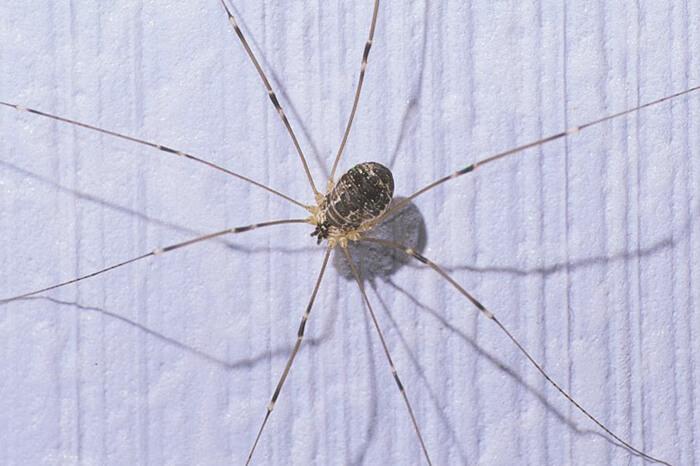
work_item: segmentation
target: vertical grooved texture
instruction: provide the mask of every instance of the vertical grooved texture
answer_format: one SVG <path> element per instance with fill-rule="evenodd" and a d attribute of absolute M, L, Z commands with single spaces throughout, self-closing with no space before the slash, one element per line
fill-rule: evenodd
<path fill-rule="evenodd" d="M 634 445 L 677 465 L 700 464 L 700 95 L 695 94 L 611 122 L 487 166 L 420 197 L 412 207 L 421 235 L 410 246 L 443 266 L 494 313 L 559 383 L 607 426 Z M 0 305 L 0 465 L 242 464 L 249 450 L 290 351 L 323 256 L 306 225 L 288 225 L 257 230 L 180 249 L 35 298 Z M 394 2 L 382 1 L 361 101 L 339 173 L 360 162 L 377 161 L 392 169 L 398 198 L 488 155 L 700 83 L 700 1 L 491 2 Z M 109 2 L 27 0 L 0 5 L 0 98 L 185 150 L 311 203 L 311 192 L 290 139 L 217 1 L 122 0 Z M 240 181 L 174 156 L 0 107 L 0 299 L 65 280 L 204 233 L 271 219 L 305 216 L 307 212 Z M 502 333 L 424 265 L 404 262 L 376 269 L 377 255 L 353 250 L 397 369 L 435 465 L 645 464 L 605 438 L 535 372 Z M 421 464 L 423 458 L 408 415 L 358 291 L 340 256 L 332 259 L 306 328 L 305 340 L 262 437 L 253 464 Z M 350 110 L 372 12 L 372 1 L 234 1 L 232 7 L 304 149 L 318 186 L 323 188 Z M 409 238 L 411 229 L 399 222 L 395 232 Z"/>

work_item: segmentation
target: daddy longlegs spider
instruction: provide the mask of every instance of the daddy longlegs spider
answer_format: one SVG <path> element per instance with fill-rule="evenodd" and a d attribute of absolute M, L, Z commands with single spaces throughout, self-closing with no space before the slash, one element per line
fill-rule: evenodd
<path fill-rule="evenodd" d="M 6 462 L 82 462 L 104 464 L 146 460 L 147 463 L 243 463 L 250 453 L 264 410 L 256 401 L 273 392 L 291 348 L 280 344 L 291 339 L 290 328 L 296 328 L 313 283 L 300 282 L 318 273 L 320 259 L 310 259 L 296 249 L 310 240 L 299 232 L 300 240 L 291 239 L 297 226 L 266 228 L 270 256 L 258 253 L 258 249 L 244 246 L 256 240 L 236 236 L 228 246 L 239 250 L 192 265 L 209 253 L 220 254 L 222 243 L 199 244 L 200 252 L 178 247 L 181 262 L 173 264 L 168 246 L 153 249 L 155 244 L 188 244 L 195 233 L 220 230 L 252 215 L 267 218 L 289 218 L 295 210 L 283 200 L 265 198 L 253 187 L 247 192 L 243 180 L 229 180 L 220 170 L 197 167 L 192 161 L 171 158 L 179 153 L 168 148 L 194 147 L 186 153 L 211 154 L 215 165 L 303 196 L 306 204 L 314 204 L 309 196 L 310 174 L 335 157 L 351 103 L 346 96 L 327 123 L 322 113 L 297 110 L 293 104 L 295 80 L 286 78 L 287 74 L 317 77 L 305 88 L 315 102 L 326 102 L 348 92 L 357 79 L 357 65 L 376 3 L 357 7 L 357 12 L 341 9 L 337 21 L 350 15 L 358 31 L 352 33 L 347 58 L 336 58 L 331 74 L 340 84 L 323 84 L 316 71 L 321 70 L 326 35 L 331 26 L 320 18 L 328 11 L 307 12 L 306 7 L 288 12 L 279 7 L 224 4 L 243 26 L 272 87 L 281 88 L 280 83 L 291 83 L 286 91 L 276 91 L 312 167 L 307 176 L 300 176 L 299 158 L 275 112 L 260 90 L 260 78 L 229 31 L 220 4 L 205 13 L 181 11 L 181 18 L 208 16 L 221 44 L 216 54 L 196 48 L 209 45 L 210 35 L 188 36 L 189 43 L 176 45 L 206 56 L 190 68 L 171 50 L 175 62 L 167 78 L 175 82 L 188 74 L 202 74 L 195 83 L 209 83 L 213 80 L 204 70 L 217 64 L 217 78 L 234 75 L 240 89 L 219 91 L 245 110 L 245 119 L 239 113 L 215 115 L 222 133 L 229 123 L 237 136 L 234 141 L 229 134 L 213 149 L 205 115 L 214 111 L 202 103 L 190 107 L 184 98 L 180 107 L 187 107 L 191 118 L 180 116 L 179 131 L 166 131 L 151 139 L 147 124 L 157 118 L 170 125 L 171 102 L 176 94 L 201 90 L 162 82 L 158 60 L 146 60 L 147 44 L 155 42 L 148 18 L 159 18 L 160 40 L 176 38 L 186 30 L 167 32 L 169 10 L 157 4 L 150 13 L 131 2 L 119 27 L 109 24 L 116 10 L 100 19 L 94 6 L 76 9 L 75 16 L 55 5 L 52 10 L 32 8 L 31 27 L 41 29 L 44 26 L 59 38 L 74 37 L 77 53 L 56 48 L 56 66 L 73 65 L 74 73 L 70 78 L 48 73 L 50 85 L 73 90 L 74 101 L 58 103 L 54 90 L 4 92 L 14 86 L 3 83 L 2 98 L 18 96 L 3 106 L 30 106 L 54 115 L 76 115 L 75 119 L 163 143 L 161 153 L 36 116 L 4 111 L 2 136 L 17 145 L 3 143 L 3 171 L 15 177 L 3 191 L 14 197 L 2 211 L 12 213 L 5 244 L 15 262 L 6 266 L 6 296 L 65 281 L 67 269 L 82 276 L 148 251 L 160 256 L 151 264 L 134 265 L 131 273 L 126 266 L 82 284 L 3 303 L 3 339 L 9 343 L 9 357 L 3 359 L 9 382 L 2 384 Z M 565 390 L 569 391 L 624 442 L 673 464 L 690 464 L 697 455 L 689 441 L 677 445 L 663 426 L 671 419 L 672 433 L 680 439 L 695 439 L 694 411 L 674 415 L 665 414 L 664 398 L 653 394 L 669 389 L 657 380 L 650 382 L 642 374 L 663 380 L 665 375 L 648 367 L 661 367 L 643 339 L 664 340 L 673 331 L 673 341 L 684 340 L 689 353 L 698 323 L 682 313 L 677 298 L 685 296 L 692 304 L 696 270 L 692 234 L 698 232 L 692 221 L 693 205 L 690 200 L 697 193 L 697 153 L 688 153 L 689 161 L 674 164 L 670 239 L 663 236 L 647 247 L 643 227 L 644 181 L 653 186 L 659 169 L 642 156 L 653 157 L 645 145 L 669 138 L 666 157 L 675 157 L 678 146 L 689 145 L 698 137 L 682 131 L 698 111 L 694 95 L 670 99 L 681 88 L 686 94 L 695 90 L 687 51 L 685 68 L 675 71 L 684 78 L 644 91 L 637 82 L 628 89 L 624 84 L 608 81 L 605 104 L 579 108 L 589 95 L 571 98 L 570 89 L 595 80 L 591 74 L 572 78 L 568 73 L 581 65 L 577 61 L 586 42 L 565 42 L 569 48 L 562 67 L 567 78 L 557 84 L 561 100 L 547 101 L 558 94 L 542 84 L 533 100 L 526 85 L 519 89 L 507 87 L 515 81 L 497 71 L 505 65 L 496 60 L 487 81 L 483 70 L 483 53 L 497 54 L 508 49 L 492 42 L 507 35 L 497 22 L 484 37 L 483 21 L 498 21 L 497 15 L 463 10 L 458 4 L 442 8 L 418 4 L 409 16 L 399 13 L 401 6 L 381 4 L 377 33 L 370 55 L 366 87 L 337 176 L 356 162 L 376 159 L 393 167 L 399 194 L 412 193 L 441 175 L 453 172 L 442 168 L 460 168 L 462 181 L 448 181 L 430 192 L 441 205 L 428 206 L 422 213 L 432 234 L 431 225 L 460 222 L 460 213 L 472 219 L 472 227 L 491 214 L 502 200 L 503 181 L 522 182 L 524 201 L 509 199 L 525 219 L 532 211 L 527 200 L 534 195 L 529 180 L 565 189 L 553 199 L 540 190 L 539 204 L 564 215 L 564 229 L 553 219 L 555 233 L 542 229 L 536 242 L 526 232 L 522 238 L 499 232 L 499 227 L 513 225 L 496 215 L 483 229 L 473 228 L 476 246 L 460 254 L 460 248 L 432 244 L 409 253 L 422 263 L 426 255 L 446 267 L 438 270 L 457 282 L 487 305 Z M 358 287 L 352 281 L 337 281 L 334 288 L 329 273 L 323 280 L 331 293 L 318 296 L 307 331 L 311 349 L 300 352 L 253 459 L 260 463 L 292 461 L 317 464 L 379 462 L 415 463 L 430 454 L 434 464 L 532 464 L 577 462 L 582 464 L 642 460 L 644 454 L 618 446 L 562 400 L 516 350 L 503 348 L 509 337 L 492 329 L 469 307 L 469 295 L 457 301 L 439 273 L 432 285 L 419 294 L 430 273 L 409 263 L 395 275 L 360 282 L 387 337 L 387 346 L 377 343 L 373 319 L 361 323 Z M 444 41 L 469 41 L 472 72 L 445 84 L 438 78 L 447 58 L 465 57 L 449 46 L 437 59 L 423 47 L 438 47 L 429 37 L 445 21 L 454 26 L 467 24 L 463 19 L 470 18 L 470 32 L 444 30 Z M 141 55 L 126 55 L 124 62 L 143 67 L 140 75 L 134 68 L 121 85 L 102 75 L 100 85 L 82 77 L 82 68 L 98 57 L 98 51 L 118 52 L 124 44 L 114 38 L 135 42 L 131 50 L 144 48 Z M 696 376 L 692 358 L 677 348 L 672 362 L 676 380 L 672 404 L 677 414 L 697 397 L 684 376 L 692 383 Z M 387 30 L 419 31 L 417 35 L 405 33 L 407 64 L 396 74 L 410 77 L 402 89 L 404 100 L 375 94 L 400 81 L 392 75 L 391 33 Z M 687 271 L 673 261 L 673 274 L 687 278 L 690 287 L 679 289 L 675 279 L 665 286 L 663 276 L 647 276 L 645 265 L 658 266 L 654 254 L 687 255 Z M 600 200 L 607 212 L 570 213 L 582 202 L 576 195 L 585 190 L 598 192 L 585 183 L 631 197 L 623 203 Z M 641 302 L 627 318 L 616 315 L 629 308 L 613 305 L 622 295 L 625 303 L 650 293 L 653 301 L 669 289 L 673 303 L 672 321 L 656 318 L 659 308 Z M 13 46 L 5 45 L 11 56 L 16 49 L 18 80 L 41 79 L 40 73 L 31 73 L 35 56 L 22 53 L 23 32 L 43 37 L 28 26 L 19 25 Z M 485 97 L 507 102 L 493 119 L 480 108 L 478 96 L 463 121 L 456 121 L 466 101 L 456 85 L 466 83 L 472 93 L 481 86 Z M 378 119 L 366 107 L 402 103 L 407 116 L 392 123 L 398 143 L 382 141 L 380 136 L 391 125 L 380 122 L 379 129 L 371 128 Z M 557 140 L 483 167 L 478 174 L 467 174 L 477 161 L 555 133 Z M 267 303 L 259 297 L 268 293 L 247 294 L 245 288 L 255 288 L 261 278 L 251 274 L 268 264 L 269 279 L 286 283 L 288 296 L 270 293 Z M 432 136 L 432 149 L 441 148 L 446 158 L 433 166 L 416 158 L 434 152 L 407 148 L 404 139 L 420 142 L 410 132 Z M 312 58 L 272 65 L 276 42 L 289 27 L 289 52 L 299 49 Z M 185 219 L 178 210 L 201 182 L 207 191 L 197 194 L 208 208 L 204 212 L 189 211 L 193 218 Z M 116 102 L 124 89 L 131 89 L 127 108 L 94 107 L 85 102 L 86 94 Z M 615 215 L 632 219 L 622 225 L 638 224 L 619 255 Z M 301 124 L 331 129 L 339 136 L 323 142 L 323 150 Z M 539 444 L 523 432 L 512 443 L 510 431 L 535 422 L 545 440 Z M 604 248 L 585 237 L 590 221 L 595 232 L 596 217 L 609 236 Z M 211 216 L 212 207 L 235 185 L 235 208 Z M 640 59 L 633 73 L 640 81 L 666 62 Z M 657 32 L 647 24 L 627 27 L 637 33 L 639 53 Z M 405 323 L 392 309 L 416 308 L 410 316 L 413 321 L 433 312 L 434 320 L 411 324 L 406 335 Z M 497 258 L 494 265 L 485 249 L 508 238 L 516 245 Z M 564 36 L 577 36 L 577 28 L 586 31 L 588 26 L 571 20 L 579 11 L 566 10 Z M 557 42 L 542 32 L 515 44 L 535 48 Z M 538 340 L 553 329 L 546 322 L 564 318 L 563 330 L 554 330 L 553 344 L 537 348 Z M 532 104 L 557 111 L 532 124 L 533 111 L 521 115 L 520 109 Z M 599 361 L 601 351 L 585 345 L 598 342 L 602 330 L 611 354 L 607 367 Z M 516 286 L 523 305 L 502 296 L 508 289 L 502 279 L 522 279 Z M 681 17 L 692 17 L 693 5 L 673 10 L 665 20 L 675 27 Z M 469 208 L 467 214 L 449 201 L 456 189 L 476 192 L 461 199 Z M 447 376 L 439 363 L 449 354 L 454 365 L 463 364 L 467 370 Z M 619 294 L 612 284 L 621 276 L 632 281 L 633 296 Z M 424 91 L 438 88 L 437 81 L 448 89 L 431 104 L 422 104 Z M 463 275 L 464 268 L 493 274 L 493 285 Z M 78 26 L 97 16 L 97 37 L 83 36 Z M 513 251 L 526 255 L 525 260 L 509 267 L 497 262 Z M 404 386 L 415 410 L 415 424 L 395 387 Z M 691 40 L 680 46 L 675 39 L 668 48 L 671 65 L 680 50 L 692 50 Z M 385 351 L 396 360 L 401 378 L 393 380 L 386 367 Z M 377 354 L 359 362 L 355 353 L 359 340 Z M 43 403 L 50 404 L 48 428 L 35 420 Z M 608 117 L 638 104 L 655 103 L 645 109 L 607 120 Z M 470 357 L 450 354 L 450 348 L 471 351 L 489 362 L 471 360 Z M 503 29 L 527 23 L 527 14 L 504 20 Z M 33 250 L 17 259 L 16 245 L 26 238 Z M 615 185 L 615 173 L 626 173 L 631 180 L 624 190 Z M 26 157 L 25 144 L 44 147 L 35 160 Z M 564 174 L 564 182 L 552 184 L 546 163 L 553 163 L 555 174 Z M 149 102 L 154 99 L 166 116 L 147 114 Z M 543 48 L 542 70 L 563 59 L 550 57 Z M 307 24 L 296 24 L 288 18 L 314 18 L 318 31 Z M 464 241 L 464 231 L 449 230 L 453 245 Z M 445 108 L 444 123 L 429 123 L 432 108 L 437 115 Z M 368 361 L 373 378 L 361 378 L 356 384 L 357 370 L 366 370 Z M 598 31 L 599 39 L 621 40 L 614 32 Z M 556 30 L 556 21 L 542 19 L 542 31 Z M 476 144 L 453 134 L 457 127 L 478 141 Z M 124 64 L 101 63 L 101 75 Z M 627 332 L 630 340 L 620 347 L 616 331 Z M 600 382 L 614 391 L 614 404 L 607 389 L 591 394 Z M 563 357 L 553 350 L 562 343 L 560 331 L 567 340 Z M 330 330 L 313 319 L 335 318 Z M 409 24 L 393 27 L 389 20 L 406 17 Z M 612 370 L 612 363 L 621 363 L 609 378 L 596 367 Z M 397 293 L 387 299 L 380 288 L 385 284 Z M 402 272 L 417 276 L 408 285 L 401 282 Z M 653 16 L 640 6 L 638 14 L 650 23 Z M 424 451 L 414 430 L 419 426 L 425 439 Z M 619 388 L 630 378 L 639 384 L 636 388 Z M 381 440 L 383 429 L 390 424 L 395 432 Z M 152 90 L 144 87 L 145 76 L 156 81 Z M 438 348 L 447 334 L 454 334 L 446 348 Z M 171 414 L 172 400 L 183 399 L 182 405 Z M 319 370 L 325 385 L 319 389 L 314 372 Z M 526 77 L 532 70 L 513 70 L 514 76 Z M 245 134 L 260 125 L 264 136 Z M 39 189 L 57 197 L 48 204 Z M 122 128 L 123 120 L 137 123 L 138 128 Z M 375 400 L 354 409 L 358 398 Z M 536 18 L 545 8 L 523 11 Z M 645 326 L 660 324 L 658 337 Z M 342 350 L 332 350 L 334 340 L 343 340 Z M 564 256 L 550 250 L 566 244 Z M 680 130 L 675 127 L 679 113 L 685 119 Z M 565 230 L 566 240 L 548 236 Z M 603 251 L 603 256 L 577 253 L 580 251 Z M 246 256 L 243 270 L 235 255 Z M 498 119 L 515 109 L 505 124 Z M 601 75 L 618 72 L 592 68 Z M 250 155 L 262 152 L 266 157 L 261 161 Z M 624 135 L 606 142 L 606 134 Z M 137 178 L 131 186 L 121 187 L 131 177 Z M 606 49 L 614 64 L 615 48 Z M 504 418 L 507 426 L 503 432 L 497 424 Z M 614 174 L 596 177 L 603 168 Z M 424 69 L 410 69 L 414 59 Z M 311 47 L 298 46 L 306 36 Z M 532 260 L 542 253 L 551 260 Z M 456 142 L 440 140 L 440 137 L 453 136 Z M 105 173 L 117 172 L 121 176 L 106 178 Z M 681 322 L 680 327 L 662 325 L 669 322 Z M 286 276 L 293 269 L 294 286 Z M 273 24 L 265 29 L 259 23 L 264 20 Z M 542 332 L 528 323 L 543 324 Z M 305 63 L 313 63 L 317 69 L 307 70 Z M 522 411 L 511 417 L 515 404 Z M 621 140 L 637 138 L 623 147 Z M 358 312 L 335 312 L 334 307 Z M 82 176 L 84 170 L 101 176 Z M 216 422 L 208 423 L 207 416 L 216 416 Z M 317 180 L 317 191 L 327 187 Z M 461 154 L 452 154 L 462 142 Z M 73 198 L 74 205 L 58 201 Z M 144 156 L 135 164 L 133 154 Z M 603 277 L 605 287 L 594 283 Z M 687 27 L 687 37 L 697 39 Z M 506 89 L 514 93 L 498 97 Z M 581 269 L 594 269 L 579 276 Z"/>

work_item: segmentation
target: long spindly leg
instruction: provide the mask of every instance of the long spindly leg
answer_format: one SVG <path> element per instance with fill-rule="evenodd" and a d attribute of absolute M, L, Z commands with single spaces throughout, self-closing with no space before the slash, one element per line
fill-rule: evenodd
<path fill-rule="evenodd" d="M 432 182 L 400 201 L 372 223 L 374 225 L 380 224 L 383 220 L 399 211 L 411 202 L 417 197 L 450 180 L 458 178 L 465 174 L 474 172 L 481 167 L 497 160 L 513 155 L 520 154 L 524 151 L 557 140 L 576 134 L 583 130 L 639 111 L 696 91 L 700 90 L 700 85 L 699 85 L 649 102 L 572 127 L 558 133 L 500 152 L 485 158 Z"/>
<path fill-rule="evenodd" d="M 379 6 L 379 0 L 375 0 L 373 10 L 371 22 L 367 40 L 364 47 L 360 69 L 360 72 L 357 83 L 352 107 L 343 136 L 332 166 L 329 182 L 329 184 L 333 182 L 338 165 L 346 144 L 358 106 L 360 96 L 364 81 L 368 60 L 369 53 L 372 45 L 377 21 Z"/>
<path fill-rule="evenodd" d="M 34 109 L 11 103 L 0 101 L 0 106 L 8 107 L 22 112 L 26 112 L 71 125 L 91 130 L 103 134 L 154 148 L 163 152 L 188 159 L 242 180 L 263 189 L 305 209 L 308 207 L 291 197 L 263 184 L 252 179 L 230 170 L 222 167 L 192 154 L 163 145 L 110 130 L 105 129 L 64 117 Z"/>
<path fill-rule="evenodd" d="M 569 393 L 550 377 L 541 364 L 534 359 L 531 355 L 496 316 L 458 283 L 442 268 L 434 262 L 414 250 L 396 242 L 374 238 L 365 238 L 364 240 L 397 249 L 428 266 L 442 276 L 452 286 L 478 309 L 482 315 L 495 323 L 544 378 L 571 403 L 581 412 L 615 440 L 634 453 L 650 461 L 670 466 L 670 464 L 652 456 L 636 448 L 613 432 L 599 420 L 577 402 Z"/>
<path fill-rule="evenodd" d="M 250 464 L 256 448 L 269 418 L 274 408 L 282 388 L 289 374 L 291 367 L 300 348 L 303 340 L 306 326 L 311 310 L 322 281 L 330 255 L 331 249 L 329 246 L 325 253 L 322 265 L 309 301 L 304 312 L 298 329 L 296 342 L 289 357 L 271 398 L 266 408 L 266 412 L 246 461 L 246 465 Z"/>
<path fill-rule="evenodd" d="M 257 72 L 276 111 L 279 115 L 292 141 L 301 161 L 308 180 L 314 194 L 317 198 L 321 195 L 315 184 L 306 159 L 296 135 L 272 87 L 270 82 L 250 46 L 232 12 L 224 0 L 219 0 L 228 17 L 229 22 L 241 43 Z"/>
<path fill-rule="evenodd" d="M 428 451 L 421 433 L 413 410 L 407 395 L 403 384 L 400 379 L 396 368 L 394 364 L 382 331 L 367 295 L 358 270 L 347 248 L 343 246 L 342 250 L 350 267 L 355 280 L 361 293 L 362 297 L 378 335 L 386 357 L 390 367 L 391 372 L 404 401 L 424 455 L 429 465 L 433 465 L 432 464 Z"/>
<path fill-rule="evenodd" d="M 3 304 L 53 290 L 91 278 L 138 261 L 154 256 L 156 256 L 179 249 L 204 241 L 226 235 L 241 233 L 264 227 L 284 224 L 307 223 L 307 219 L 285 219 L 262 222 L 239 227 L 231 228 L 204 235 L 185 241 L 154 249 L 150 252 L 141 255 L 112 265 L 108 267 L 56 284 L 0 300 L 0 304 Z"/>

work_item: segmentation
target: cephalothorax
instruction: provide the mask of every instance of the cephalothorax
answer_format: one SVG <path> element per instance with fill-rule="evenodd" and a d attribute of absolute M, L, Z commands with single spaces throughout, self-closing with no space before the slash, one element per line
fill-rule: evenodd
<path fill-rule="evenodd" d="M 386 212 L 392 200 L 394 188 L 394 181 L 391 171 L 386 167 L 376 162 L 365 162 L 354 166 L 348 170 L 320 201 L 317 207 L 313 208 L 313 215 L 310 221 L 317 227 L 311 236 L 317 236 L 319 245 L 323 239 L 328 239 L 330 247 L 340 244 L 346 248 L 348 240 L 355 241 L 359 240 L 361 233 L 369 230 L 375 225 L 376 220 Z"/>

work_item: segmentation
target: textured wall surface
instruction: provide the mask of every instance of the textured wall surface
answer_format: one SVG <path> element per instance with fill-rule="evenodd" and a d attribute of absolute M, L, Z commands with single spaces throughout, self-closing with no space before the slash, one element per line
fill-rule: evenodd
<path fill-rule="evenodd" d="M 637 446 L 676 465 L 700 464 L 700 96 L 696 93 L 488 166 L 420 197 L 412 208 L 414 227 L 394 228 L 417 242 L 424 254 L 449 268 L 460 283 L 487 304 L 558 381 L 613 430 Z M 33 299 L 0 305 L 0 465 L 243 464 L 291 346 L 323 256 L 304 226 L 291 224 L 209 242 L 137 263 Z M 392 168 L 399 195 L 407 195 L 430 181 L 485 156 L 700 83 L 700 2 L 533 2 L 383 1 L 364 93 L 342 167 L 373 159 Z M 254 71 L 215 0 L 25 1 L 0 5 L 0 98 L 187 150 L 309 202 L 311 196 L 297 156 Z M 226 175 L 158 151 L 0 107 L 0 298 L 41 288 L 210 231 L 271 219 L 305 215 L 303 210 Z M 642 460 L 614 444 L 544 381 L 500 331 L 429 269 L 406 262 L 369 272 L 370 256 L 363 256 L 367 287 L 435 464 L 524 465 L 644 464 Z M 261 441 L 254 464 L 421 464 L 420 448 L 357 289 L 338 260 L 331 261 L 302 348 Z M 320 183 L 327 173 L 349 111 L 372 7 L 369 1 L 235 2 L 241 22 L 277 89 Z"/>

